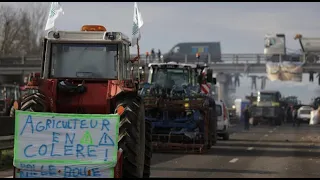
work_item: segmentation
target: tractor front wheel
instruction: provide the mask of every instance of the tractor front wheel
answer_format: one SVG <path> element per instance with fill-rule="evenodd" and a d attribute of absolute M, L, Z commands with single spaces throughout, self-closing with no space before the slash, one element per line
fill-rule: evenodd
<path fill-rule="evenodd" d="M 145 114 L 144 106 L 141 98 L 137 98 L 129 100 L 127 99 L 121 101 L 117 103 L 116 114 L 121 105 L 124 109 L 122 113 L 120 113 L 119 142 L 118 140 L 119 148 L 123 149 L 124 156 L 122 178 L 150 178 L 150 172 L 151 148 L 151 138 L 150 140 L 151 132 L 150 130 L 151 126 L 145 122 L 144 112 Z"/>

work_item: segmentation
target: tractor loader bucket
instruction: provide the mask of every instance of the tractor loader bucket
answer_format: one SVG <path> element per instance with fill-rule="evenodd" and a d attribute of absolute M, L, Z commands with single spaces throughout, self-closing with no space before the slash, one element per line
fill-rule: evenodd
<path fill-rule="evenodd" d="M 159 135 L 153 135 L 152 138 L 153 142 L 152 143 L 154 152 L 166 152 L 175 153 L 173 152 L 180 153 L 197 153 L 201 154 L 207 151 L 206 147 L 205 142 L 200 139 L 196 140 L 196 137 L 192 140 L 188 142 L 185 141 L 186 136 L 182 135 L 163 135 L 157 134 Z M 171 139 L 174 139 L 174 142 L 171 141 Z M 164 140 L 168 140 L 165 143 Z"/>
<path fill-rule="evenodd" d="M 177 118 L 168 117 L 169 112 L 179 114 L 186 111 L 198 111 L 202 113 L 203 121 L 203 131 L 199 132 L 188 131 L 184 133 L 181 132 L 177 133 L 176 131 L 168 133 L 168 134 L 153 132 L 152 136 L 153 152 L 165 152 L 196 153 L 206 153 L 209 140 L 209 128 L 208 130 L 209 123 L 209 119 L 208 108 L 203 98 L 182 100 L 174 100 L 151 98 L 145 98 L 144 100 L 146 109 L 150 109 L 157 108 L 157 111 L 163 113 L 163 116 L 160 118 L 150 117 L 146 116 L 146 120 L 153 122 L 154 128 L 164 127 L 168 128 L 168 125 L 171 124 L 173 129 L 178 124 L 181 126 L 187 126 L 186 124 L 179 122 L 182 119 L 188 119 L 185 117 L 181 118 Z M 189 135 L 183 134 L 185 133 L 190 134 Z M 194 137 L 191 138 L 190 135 Z M 187 121 L 184 122 L 187 123 Z"/>

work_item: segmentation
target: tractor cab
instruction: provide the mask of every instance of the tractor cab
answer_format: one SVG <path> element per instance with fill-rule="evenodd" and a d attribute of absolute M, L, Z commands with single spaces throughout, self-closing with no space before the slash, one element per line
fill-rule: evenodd
<path fill-rule="evenodd" d="M 203 66 L 191 64 L 187 64 L 172 62 L 166 63 L 150 63 L 148 66 L 149 69 L 147 81 L 142 87 L 141 94 L 147 95 L 149 91 L 153 95 L 168 96 L 172 97 L 174 96 L 178 97 L 183 96 L 192 92 L 200 93 L 200 86 L 204 84 L 211 83 L 215 84 L 215 80 L 212 76 L 212 72 L 210 69 L 206 69 L 206 66 Z"/>
<path fill-rule="evenodd" d="M 202 84 L 206 82 L 213 82 L 214 79 L 212 77 L 212 71 L 211 71 L 205 75 L 202 73 L 206 67 L 204 66 L 197 65 L 191 64 L 182 64 L 174 62 L 169 62 L 167 63 L 150 63 L 149 66 L 149 70 L 148 83 L 167 84 L 171 81 L 173 87 L 173 85 L 178 86 L 189 85 L 193 86 L 198 85 L 198 83 Z"/>
<path fill-rule="evenodd" d="M 43 59 L 40 78 L 32 85 L 37 85 L 42 94 L 49 98 L 56 100 L 56 104 L 45 107 L 57 112 L 66 113 L 110 113 L 112 106 L 106 99 L 111 99 L 121 92 L 121 86 L 135 89 L 135 85 L 132 79 L 130 72 L 131 67 L 134 60 L 130 60 L 130 54 L 129 47 L 131 43 L 128 37 L 120 32 L 109 32 L 105 27 L 98 25 L 86 25 L 81 28 L 81 31 L 50 31 L 44 39 L 44 44 Z M 83 96 L 80 99 L 79 95 Z"/>
<path fill-rule="evenodd" d="M 61 79 L 63 80 L 67 79 L 106 80 L 110 79 L 119 80 L 125 79 L 130 75 L 127 71 L 128 66 L 130 66 L 130 54 L 129 50 L 130 42 L 128 37 L 120 32 L 109 32 L 102 26 L 87 25 L 82 27 L 82 30 L 77 32 L 67 31 L 51 31 L 45 39 L 44 63 L 42 67 L 42 77 L 47 78 Z"/>

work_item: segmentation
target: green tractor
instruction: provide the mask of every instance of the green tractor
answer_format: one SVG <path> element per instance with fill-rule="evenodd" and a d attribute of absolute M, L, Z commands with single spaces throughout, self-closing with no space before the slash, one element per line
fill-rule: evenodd
<path fill-rule="evenodd" d="M 257 125 L 259 122 L 266 121 L 270 124 L 277 125 L 281 125 L 283 120 L 284 120 L 284 114 L 285 114 L 284 110 L 281 106 L 281 93 L 278 91 L 258 91 L 257 95 L 257 99 L 254 103 L 253 101 L 253 106 L 251 110 L 251 112 L 253 119 L 253 125 Z"/>

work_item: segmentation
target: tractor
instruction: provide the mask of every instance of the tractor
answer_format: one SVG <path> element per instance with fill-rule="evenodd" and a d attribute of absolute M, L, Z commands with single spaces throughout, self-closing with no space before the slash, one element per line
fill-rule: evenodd
<path fill-rule="evenodd" d="M 281 106 L 281 93 L 278 91 L 269 91 L 263 90 L 265 91 L 258 91 L 257 95 L 257 99 L 254 103 L 254 107 L 251 107 L 251 112 L 253 119 L 253 125 L 257 125 L 259 122 L 267 120 L 267 122 L 271 125 L 275 125 L 280 126 L 282 123 L 284 119 L 285 115 L 285 111 Z"/>
<path fill-rule="evenodd" d="M 20 95 L 20 90 L 18 85 L 5 84 L 1 84 L 3 85 L 0 85 L 1 94 L 0 95 L 0 112 L 1 116 L 9 116 L 10 114 L 11 107 L 12 107 L 15 101 L 19 99 L 21 94 Z"/>
<path fill-rule="evenodd" d="M 20 86 L 19 89 L 19 93 L 16 97 L 13 103 L 12 104 L 9 115 L 10 117 L 14 117 L 15 113 L 15 108 L 18 108 L 18 104 L 20 103 L 22 98 L 25 97 L 30 94 L 34 94 L 38 92 L 38 87 L 36 86 L 32 86 L 32 79 L 34 78 L 38 78 L 40 77 L 40 73 L 32 73 L 25 77 L 24 83 L 26 84 L 24 86 Z"/>
<path fill-rule="evenodd" d="M 212 76 L 212 71 L 207 69 L 206 76 L 203 73 L 207 67 L 191 64 L 181 64 L 174 62 L 166 63 L 151 63 L 147 66 L 149 67 L 148 80 L 142 86 L 140 93 L 144 98 L 146 121 L 152 122 L 152 137 L 153 151 L 162 152 L 182 152 L 203 153 L 216 143 L 217 137 L 217 122 L 215 101 L 210 95 L 201 93 L 201 85 L 207 85 L 215 80 Z"/>
<path fill-rule="evenodd" d="M 15 110 L 26 111 L 56 113 L 91 114 L 118 114 L 120 118 L 118 146 L 118 161 L 116 165 L 114 174 L 115 178 L 150 178 L 150 161 L 152 154 L 151 146 L 152 142 L 151 137 L 151 124 L 145 121 L 144 115 L 145 111 L 143 102 L 141 97 L 138 93 L 137 86 L 130 74 L 131 66 L 138 60 L 139 56 L 130 60 L 130 53 L 129 49 L 131 45 L 129 38 L 121 32 L 109 32 L 104 26 L 96 25 L 84 25 L 80 31 L 49 31 L 43 42 L 43 59 L 41 67 L 41 73 L 32 78 L 28 86 L 37 87 L 37 92 L 25 95 L 19 102 L 16 102 Z"/>

